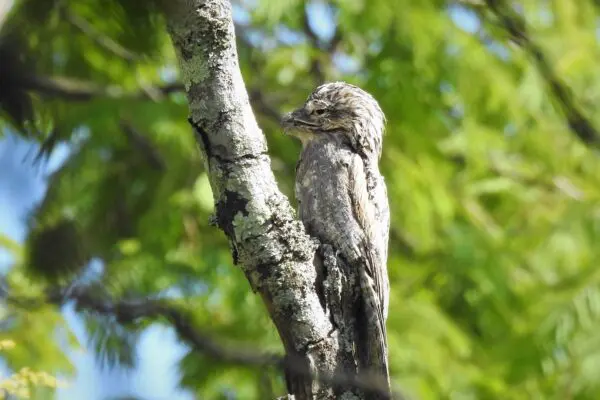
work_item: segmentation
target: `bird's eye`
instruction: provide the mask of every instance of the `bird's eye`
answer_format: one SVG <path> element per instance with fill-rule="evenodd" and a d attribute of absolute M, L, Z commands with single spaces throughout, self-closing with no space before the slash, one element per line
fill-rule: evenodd
<path fill-rule="evenodd" d="M 325 109 L 317 109 L 314 112 L 316 113 L 314 114 L 321 115 L 325 113 Z"/>

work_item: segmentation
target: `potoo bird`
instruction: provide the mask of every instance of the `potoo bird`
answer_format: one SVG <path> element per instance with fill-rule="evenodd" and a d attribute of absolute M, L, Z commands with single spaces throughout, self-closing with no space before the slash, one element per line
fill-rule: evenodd
<path fill-rule="evenodd" d="M 389 284 L 386 265 L 389 230 L 389 211 L 386 186 L 377 166 L 381 155 L 385 117 L 377 102 L 370 94 L 355 86 L 342 82 L 334 82 L 319 86 L 312 92 L 303 106 L 285 116 L 282 123 L 286 132 L 302 142 L 302 150 L 296 169 L 295 191 L 298 203 L 299 215 L 309 234 L 316 237 L 323 243 L 333 246 L 342 260 L 357 277 L 359 294 L 357 302 L 356 329 L 360 331 L 354 345 L 359 364 L 359 371 L 375 373 L 383 377 L 389 386 L 387 352 L 387 340 L 385 324 L 388 312 Z"/>

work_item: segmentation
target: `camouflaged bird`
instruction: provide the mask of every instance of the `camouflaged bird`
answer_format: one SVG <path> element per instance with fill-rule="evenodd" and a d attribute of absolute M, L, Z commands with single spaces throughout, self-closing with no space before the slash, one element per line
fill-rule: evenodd
<path fill-rule="evenodd" d="M 282 123 L 286 132 L 300 140 L 303 148 L 297 165 L 295 189 L 299 207 L 299 215 L 309 234 L 334 247 L 341 258 L 357 274 L 360 287 L 356 319 L 357 335 L 354 345 L 359 365 L 359 371 L 369 371 L 383 377 L 389 387 L 387 352 L 387 340 L 385 324 L 388 312 L 389 286 L 386 266 L 389 229 L 389 211 L 386 187 L 377 165 L 381 155 L 385 117 L 376 100 L 369 94 L 357 87 L 343 82 L 322 84 L 312 92 L 303 106 L 285 116 Z"/>

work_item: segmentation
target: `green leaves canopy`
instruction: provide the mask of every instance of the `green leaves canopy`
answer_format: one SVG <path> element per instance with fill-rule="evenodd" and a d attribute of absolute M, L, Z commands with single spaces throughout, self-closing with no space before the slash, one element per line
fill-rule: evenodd
<path fill-rule="evenodd" d="M 297 0 L 234 2 L 241 67 L 255 111 L 268 140 L 272 164 L 283 191 L 293 198 L 294 165 L 300 146 L 281 134 L 277 116 L 301 103 L 319 81 L 343 79 L 359 85 L 376 96 L 388 118 L 381 168 L 386 177 L 392 211 L 389 271 L 392 285 L 389 327 L 392 376 L 402 390 L 419 398 L 599 398 L 599 312 L 600 164 L 595 139 L 582 141 L 573 108 L 592 126 L 600 127 L 594 108 L 600 97 L 600 77 L 596 67 L 599 50 L 597 34 L 598 6 L 594 1 L 529 0 L 512 9 L 500 1 L 451 3 L 439 1 L 337 1 L 307 5 Z M 31 255 L 35 253 L 35 234 L 65 217 L 76 222 L 82 246 L 105 265 L 99 282 L 115 297 L 163 294 L 183 298 L 199 324 L 221 339 L 267 350 L 280 350 L 279 340 L 261 304 L 232 260 L 224 236 L 208 223 L 212 209 L 212 194 L 186 117 L 187 105 L 176 80 L 175 58 L 156 2 L 145 8 L 132 1 L 27 1 L 18 2 L 3 26 L 0 47 L 10 68 L 0 69 L 0 82 L 12 82 L 0 95 L 5 129 L 11 124 L 41 143 L 47 154 L 58 141 L 70 142 L 71 157 L 51 178 L 47 196 L 31 216 L 32 234 L 8 279 L 21 290 L 31 284 Z M 226 388 L 242 398 L 270 398 L 284 389 L 276 372 L 235 367 L 190 352 L 182 362 L 182 383 L 206 398 L 218 398 Z M 139 330 L 126 337 L 120 327 L 94 334 L 103 325 L 91 322 L 87 325 L 103 359 L 132 363 L 128 353 Z M 17 321 L 0 334 L 15 339 L 44 318 L 51 327 L 62 325 L 53 310 L 30 314 L 7 307 Z M 63 366 L 62 356 L 49 344 L 34 356 L 22 353 L 6 359 L 12 367 L 43 365 Z M 329 36 L 314 27 L 328 27 L 327 15 L 334 19 L 336 31 Z M 524 41 L 507 28 L 503 15 L 511 18 Z M 19 251 L 7 238 L 0 241 Z M 563 97 L 557 85 L 568 89 Z"/>

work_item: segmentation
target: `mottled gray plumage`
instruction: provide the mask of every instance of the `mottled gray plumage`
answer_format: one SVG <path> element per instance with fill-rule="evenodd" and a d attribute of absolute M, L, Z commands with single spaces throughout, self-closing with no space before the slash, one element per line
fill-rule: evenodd
<path fill-rule="evenodd" d="M 299 215 L 310 234 L 333 246 L 350 269 L 356 272 L 360 288 L 360 299 L 357 307 L 358 335 L 361 339 L 355 343 L 361 370 L 374 372 L 388 378 L 387 355 L 387 342 L 385 324 L 388 312 L 389 286 L 386 266 L 389 228 L 389 212 L 386 188 L 378 167 L 381 151 L 385 117 L 375 99 L 360 88 L 343 82 L 323 84 L 315 89 L 302 107 L 284 117 L 283 123 L 285 131 L 301 140 L 303 148 L 297 167 L 296 194 L 299 205 Z"/>

